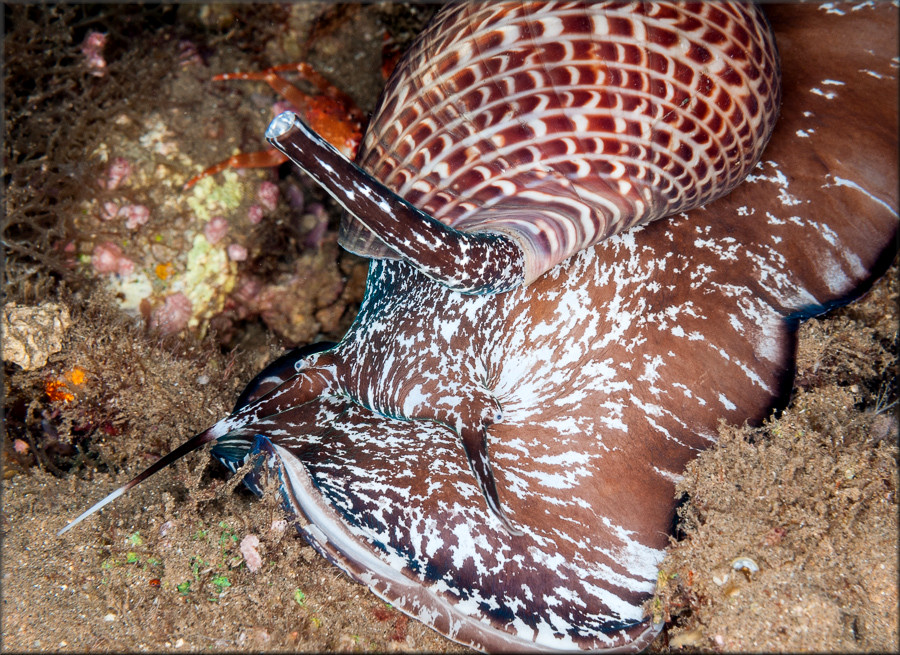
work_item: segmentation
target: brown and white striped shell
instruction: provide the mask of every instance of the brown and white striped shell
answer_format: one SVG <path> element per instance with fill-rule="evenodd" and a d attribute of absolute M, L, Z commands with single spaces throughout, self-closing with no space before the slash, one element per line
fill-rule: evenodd
<path fill-rule="evenodd" d="M 726 194 L 742 180 L 759 159 L 773 129 L 780 101 L 779 66 L 774 39 L 764 16 L 755 5 L 740 3 L 506 3 L 463 3 L 441 14 L 406 56 L 385 91 L 365 138 L 358 164 L 398 195 L 447 225 L 466 233 L 491 232 L 507 235 L 524 251 L 526 284 L 576 252 L 625 229 L 697 207 Z M 391 245 L 349 216 L 342 227 L 341 244 L 351 251 L 372 258 L 397 258 Z"/>

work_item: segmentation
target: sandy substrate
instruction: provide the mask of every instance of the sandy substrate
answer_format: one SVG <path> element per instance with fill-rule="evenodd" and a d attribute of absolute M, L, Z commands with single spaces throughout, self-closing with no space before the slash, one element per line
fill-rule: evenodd
<path fill-rule="evenodd" d="M 650 609 L 679 625 L 668 633 L 669 645 L 724 651 L 781 652 L 827 651 L 846 652 L 891 652 L 898 648 L 898 525 L 897 412 L 887 388 L 896 374 L 896 355 L 879 347 L 878 328 L 896 344 L 897 267 L 866 299 L 835 314 L 807 324 L 801 329 L 797 378 L 789 405 L 781 415 L 759 428 L 721 426 L 719 444 L 690 463 L 679 488 L 689 500 L 682 508 L 684 539 L 672 545 L 660 570 L 658 595 Z M 884 365 L 883 375 L 872 375 Z"/>

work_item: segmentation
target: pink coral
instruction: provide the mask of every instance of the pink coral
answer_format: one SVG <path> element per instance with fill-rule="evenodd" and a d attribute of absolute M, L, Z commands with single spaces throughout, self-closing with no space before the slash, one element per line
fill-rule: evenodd
<path fill-rule="evenodd" d="M 257 195 L 258 200 L 263 207 L 269 211 L 272 211 L 276 208 L 280 193 L 278 186 L 273 183 L 264 180 L 260 185 Z"/>
<path fill-rule="evenodd" d="M 106 44 L 107 38 L 106 34 L 94 31 L 90 31 L 87 35 L 82 43 L 81 48 L 82 53 L 85 57 L 87 65 L 90 70 L 92 75 L 100 77 L 106 75 L 106 62 L 102 54 L 102 51 Z"/>
<path fill-rule="evenodd" d="M 150 209 L 143 205 L 125 205 L 118 210 L 118 215 L 125 217 L 127 229 L 135 229 L 141 225 L 145 224 L 149 221 Z"/>
<path fill-rule="evenodd" d="M 101 274 L 112 273 L 116 273 L 123 276 L 131 274 L 134 270 L 134 262 L 124 256 L 122 249 L 116 244 L 112 242 L 105 242 L 95 246 L 91 255 L 91 262 L 93 267 L 96 272 Z"/>
<path fill-rule="evenodd" d="M 244 261 L 248 258 L 248 253 L 247 249 L 243 246 L 238 244 L 232 244 L 228 246 L 227 251 L 228 257 L 233 261 Z"/>
<path fill-rule="evenodd" d="M 211 244 L 218 243 L 227 234 L 229 227 L 228 223 L 222 216 L 215 216 L 208 221 L 204 227 L 204 234 L 207 240 Z"/>
<path fill-rule="evenodd" d="M 100 185 L 106 189 L 113 190 L 128 181 L 132 172 L 132 166 L 128 160 L 121 157 L 117 157 L 111 163 L 106 172 L 105 179 L 100 180 Z"/>
<path fill-rule="evenodd" d="M 101 219 L 106 220 L 113 220 L 118 214 L 119 210 L 119 206 L 114 202 L 110 201 L 102 204 L 100 212 Z"/>
<path fill-rule="evenodd" d="M 253 277 L 242 277 L 239 281 L 232 295 L 235 301 L 243 305 L 251 308 L 255 307 L 255 303 L 263 288 L 263 283 L 259 278 Z"/>
<path fill-rule="evenodd" d="M 183 293 L 177 292 L 166 297 L 163 305 L 154 311 L 150 319 L 150 326 L 165 334 L 173 334 L 185 328 L 192 314 L 192 303 Z"/>
<path fill-rule="evenodd" d="M 249 208 L 248 213 L 248 219 L 251 224 L 259 224 L 262 220 L 264 212 L 260 205 L 254 204 Z"/>

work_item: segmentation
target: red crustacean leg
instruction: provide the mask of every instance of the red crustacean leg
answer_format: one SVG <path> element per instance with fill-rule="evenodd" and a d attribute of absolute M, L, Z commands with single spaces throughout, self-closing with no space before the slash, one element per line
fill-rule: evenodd
<path fill-rule="evenodd" d="M 333 85 L 307 63 L 302 62 L 294 64 L 285 64 L 272 67 L 266 71 L 273 73 L 293 71 L 314 85 L 322 95 L 330 97 L 339 103 L 347 117 L 361 123 L 365 116 L 356 106 L 351 97 Z M 295 102 L 270 82 L 275 90 L 283 94 L 291 103 Z M 304 94 L 291 85 L 287 85 L 295 92 L 305 96 Z"/>
<path fill-rule="evenodd" d="M 362 125 L 365 119 L 363 113 L 349 96 L 337 88 L 305 62 L 275 66 L 263 72 L 260 76 L 246 79 L 263 79 L 303 115 L 310 127 L 349 158 L 354 160 L 361 137 Z M 300 91 L 277 73 L 293 71 L 314 85 L 322 95 L 311 96 Z M 221 76 L 226 80 L 232 77 Z"/>
<path fill-rule="evenodd" d="M 274 148 L 266 150 L 237 154 L 206 169 L 189 180 L 184 186 L 185 190 L 190 189 L 200 180 L 208 176 L 214 175 L 228 168 L 261 168 L 278 166 L 287 161 L 287 157 Z"/>
<path fill-rule="evenodd" d="M 364 116 L 349 96 L 335 87 L 306 63 L 278 65 L 259 72 L 240 72 L 220 74 L 213 77 L 211 81 L 242 80 L 252 80 L 265 81 L 303 117 L 312 129 L 341 151 L 348 158 L 355 158 L 356 150 L 361 139 Z M 206 169 L 189 180 L 183 188 L 189 189 L 200 180 L 229 168 L 256 168 L 278 166 L 286 161 L 286 156 L 273 148 L 268 150 L 235 155 Z M 294 72 L 314 85 L 322 95 L 308 95 L 278 74 L 282 72 Z"/>

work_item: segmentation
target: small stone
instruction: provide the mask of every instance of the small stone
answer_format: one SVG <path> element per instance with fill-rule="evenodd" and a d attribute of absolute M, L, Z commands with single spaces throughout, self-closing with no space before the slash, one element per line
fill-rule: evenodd
<path fill-rule="evenodd" d="M 131 275 L 134 271 L 135 266 L 133 261 L 125 256 L 119 258 L 118 262 L 117 271 L 118 275 L 123 276 L 127 276 Z"/>
<path fill-rule="evenodd" d="M 288 187 L 287 192 L 288 201 L 291 208 L 301 213 L 305 205 L 305 196 L 302 189 L 295 184 L 291 183 Z"/>
<path fill-rule="evenodd" d="M 260 544 L 259 538 L 251 534 L 245 536 L 242 540 L 240 546 L 240 550 L 248 569 L 252 572 L 258 571 L 262 564 L 262 559 L 257 549 Z"/>
<path fill-rule="evenodd" d="M 2 320 L 2 356 L 4 361 L 15 363 L 25 371 L 42 368 L 47 363 L 49 356 L 62 350 L 63 337 L 71 322 L 67 308 L 55 303 L 46 303 L 37 307 L 22 306 L 12 303 L 4 306 Z"/>
<path fill-rule="evenodd" d="M 242 278 L 238 283 L 233 295 L 237 301 L 249 307 L 255 307 L 258 298 L 263 289 L 262 282 L 256 278 Z"/>
<path fill-rule="evenodd" d="M 108 622 L 112 622 L 116 620 L 117 618 L 116 614 L 115 614 L 111 612 L 109 613 L 108 613 L 103 617 L 104 621 Z"/>
<path fill-rule="evenodd" d="M 678 649 L 694 646 L 700 643 L 704 636 L 703 632 L 701 628 L 695 628 L 693 629 L 676 635 L 670 639 L 669 645 L 671 648 Z"/>
<path fill-rule="evenodd" d="M 731 561 L 731 566 L 736 571 L 744 571 L 745 575 L 757 573 L 760 569 L 759 565 L 751 558 L 746 556 L 740 556 Z"/>

